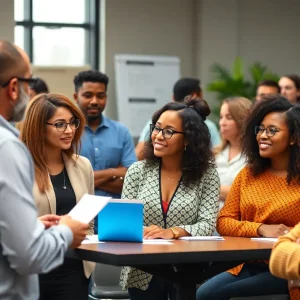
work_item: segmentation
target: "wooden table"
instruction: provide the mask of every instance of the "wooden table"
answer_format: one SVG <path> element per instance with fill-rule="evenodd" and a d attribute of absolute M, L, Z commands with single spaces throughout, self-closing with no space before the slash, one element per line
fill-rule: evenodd
<path fill-rule="evenodd" d="M 190 300 L 195 299 L 195 292 L 196 284 L 201 282 L 232 267 L 239 265 L 242 262 L 256 260 L 268 260 L 270 255 L 273 242 L 254 241 L 248 238 L 232 237 L 224 237 L 225 241 L 182 241 L 178 240 L 172 241 L 172 245 L 148 245 L 136 243 L 119 243 L 113 242 L 83 245 L 68 255 L 85 260 L 120 266 L 131 266 L 145 271 L 152 274 L 171 281 L 176 285 L 177 289 L 178 300 Z"/>

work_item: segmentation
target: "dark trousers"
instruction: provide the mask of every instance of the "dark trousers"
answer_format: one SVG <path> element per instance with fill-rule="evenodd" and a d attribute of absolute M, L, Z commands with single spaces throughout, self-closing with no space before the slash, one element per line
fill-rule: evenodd
<path fill-rule="evenodd" d="M 172 283 L 154 276 L 153 276 L 151 281 L 147 290 L 142 290 L 135 288 L 130 288 L 128 289 L 129 295 L 131 300 L 168 300 L 168 299 L 172 300 L 176 300 L 176 290 Z"/>
<path fill-rule="evenodd" d="M 39 276 L 40 284 L 39 282 L 40 292 L 40 300 L 88 300 L 89 279 L 85 277 L 83 269 L 82 261 L 73 260 L 70 267 L 70 261 L 66 268 L 65 264 L 57 269 L 56 269 L 48 274 L 43 274 Z"/>
<path fill-rule="evenodd" d="M 220 273 L 203 284 L 198 288 L 196 300 L 227 300 L 236 297 L 244 297 L 268 295 L 284 294 L 288 294 L 288 285 L 286 280 L 274 276 L 270 273 L 268 264 L 263 263 L 246 263 L 243 267 L 239 275 L 235 276 L 227 272 Z"/>

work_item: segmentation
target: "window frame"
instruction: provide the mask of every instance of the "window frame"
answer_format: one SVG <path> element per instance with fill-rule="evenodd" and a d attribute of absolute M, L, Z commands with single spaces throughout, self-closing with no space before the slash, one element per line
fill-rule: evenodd
<path fill-rule="evenodd" d="M 99 46 L 100 36 L 100 0 L 86 0 L 86 22 L 81 24 L 71 23 L 47 22 L 35 22 L 33 19 L 33 0 L 24 0 L 24 21 L 15 21 L 15 26 L 22 26 L 24 29 L 24 46 L 25 50 L 29 56 L 31 62 L 34 64 L 33 57 L 34 57 L 33 38 L 33 28 L 39 26 L 43 27 L 64 28 L 81 28 L 87 31 L 86 37 L 85 48 L 85 53 L 87 54 L 86 61 L 93 69 L 99 70 L 100 44 Z"/>

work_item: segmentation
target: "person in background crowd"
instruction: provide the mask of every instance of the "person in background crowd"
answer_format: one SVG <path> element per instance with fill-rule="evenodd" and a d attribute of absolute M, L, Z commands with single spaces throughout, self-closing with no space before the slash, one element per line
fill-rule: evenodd
<path fill-rule="evenodd" d="M 122 195 L 123 199 L 142 199 L 144 204 L 144 239 L 176 239 L 184 236 L 211 235 L 215 228 L 215 223 L 219 205 L 219 178 L 213 160 L 213 156 L 210 144 L 210 134 L 204 121 L 211 111 L 206 102 L 196 98 L 188 99 L 184 102 L 180 103 L 171 102 L 167 104 L 153 115 L 151 129 L 151 135 L 146 143 L 145 160 L 134 163 L 128 170 L 125 179 Z M 131 300 L 143 299 L 148 300 L 158 299 L 162 300 L 175 299 L 175 289 L 172 284 L 158 277 L 130 267 L 124 267 L 121 274 L 121 282 L 124 289 L 128 289 Z"/>
<path fill-rule="evenodd" d="M 49 93 L 49 89 L 46 83 L 43 79 L 36 77 L 35 77 L 33 82 L 30 85 L 30 98 L 32 98 L 38 94 L 43 93 Z"/>
<path fill-rule="evenodd" d="M 280 94 L 280 88 L 277 82 L 273 80 L 262 80 L 258 85 L 256 93 L 256 101 L 259 101 L 263 99 L 268 96 L 273 95 Z"/>
<path fill-rule="evenodd" d="M 286 99 L 278 94 L 263 101 L 259 101 L 255 103 L 245 121 L 245 126 L 242 132 L 242 152 L 247 158 L 247 166 L 240 171 L 233 183 L 217 221 L 217 230 L 220 235 L 244 237 L 279 237 L 288 233 L 290 229 L 298 223 L 300 218 L 300 199 L 299 195 L 300 183 L 300 107 L 295 107 Z M 199 287 L 197 294 L 197 300 L 226 300 L 237 297 L 245 297 L 265 295 L 288 294 L 288 288 L 287 281 L 276 277 L 271 274 L 267 262 L 259 261 L 252 261 L 240 265 L 228 271 L 220 274 L 212 278 Z M 300 291 L 298 290 L 297 297 L 292 299 L 299 299 Z"/>
<path fill-rule="evenodd" d="M 200 86 L 200 80 L 192 78 L 182 78 L 176 82 L 173 88 L 173 101 L 179 103 L 183 102 L 184 98 L 189 95 L 195 97 L 199 97 L 201 100 L 203 96 L 202 94 L 202 90 Z M 148 138 L 150 133 L 149 131 L 151 120 L 149 120 L 146 124 L 141 133 L 139 139 L 138 143 L 135 148 L 136 154 L 139 160 L 145 159 L 144 158 L 143 150 L 145 145 L 145 142 Z M 220 144 L 220 136 L 218 130 L 216 126 L 213 122 L 206 118 L 205 123 L 208 127 L 210 133 L 212 148 Z"/>
<path fill-rule="evenodd" d="M 220 199 L 220 207 L 222 206 L 226 198 L 232 183 L 239 172 L 246 164 L 246 158 L 241 152 L 241 147 L 240 132 L 243 124 L 249 112 L 252 103 L 249 99 L 241 97 L 235 97 L 231 98 L 228 98 L 224 100 L 220 110 L 220 119 L 219 123 L 222 140 L 222 144 L 217 147 L 214 150 L 216 157 L 217 170 L 219 175 L 221 184 Z"/>
<path fill-rule="evenodd" d="M 37 218 L 37 212 L 32 193 L 34 180 L 34 169 L 31 156 L 27 148 L 18 138 L 18 131 L 10 125 L 8 121 L 17 122 L 21 121 L 29 99 L 29 84 L 31 80 L 30 64 L 29 59 L 25 52 L 8 42 L 0 40 L 0 166 L 0 229 L 1 235 L 0 246 L 1 250 L 0 257 L 0 299 L 19 299 L 30 300 L 39 298 L 38 278 L 37 273 L 46 273 L 62 264 L 66 250 L 70 246 L 74 248 L 78 247 L 87 234 L 88 224 L 83 224 L 66 216 L 61 217 L 48 215 Z"/>
<path fill-rule="evenodd" d="M 283 96 L 289 100 L 292 104 L 298 104 L 300 101 L 300 77 L 297 75 L 294 74 L 290 75 L 286 75 L 280 78 L 279 83 L 281 94 Z"/>
<path fill-rule="evenodd" d="M 51 214 L 63 216 L 69 213 L 84 194 L 94 194 L 94 180 L 92 167 L 87 158 L 78 155 L 80 140 L 85 124 L 85 117 L 73 102 L 63 95 L 53 94 L 39 94 L 30 101 L 27 109 L 25 118 L 21 125 L 20 137 L 32 154 L 35 170 L 35 182 L 33 192 L 39 215 Z M 40 300 L 54 299 L 58 300 L 69 299 L 79 300 L 88 299 L 88 290 L 89 278 L 94 268 L 94 263 L 77 260 L 66 257 L 63 265 L 48 273 L 39 276 L 40 292 Z M 93 221 L 89 228 L 88 234 L 93 236 Z"/>

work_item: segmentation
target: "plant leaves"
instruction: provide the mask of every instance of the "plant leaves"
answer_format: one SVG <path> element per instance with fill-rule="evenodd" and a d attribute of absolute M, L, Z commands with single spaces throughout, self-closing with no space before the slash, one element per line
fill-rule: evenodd
<path fill-rule="evenodd" d="M 234 62 L 233 65 L 233 78 L 236 80 L 242 80 L 244 78 L 243 73 L 243 63 L 240 57 L 237 57 Z"/>
<path fill-rule="evenodd" d="M 256 91 L 258 83 L 263 80 L 268 79 L 274 80 L 278 82 L 280 77 L 276 74 L 268 70 L 266 66 L 259 62 L 255 62 L 249 66 L 248 71 L 250 76 L 250 80 L 246 80 L 243 68 L 243 62 L 240 57 L 236 57 L 233 63 L 232 71 L 228 70 L 227 68 L 222 65 L 217 63 L 212 66 L 211 70 L 214 76 L 215 80 L 207 85 L 207 90 L 211 92 L 216 92 L 219 103 L 220 104 L 216 106 L 219 108 L 224 98 L 236 96 L 243 96 L 252 99 L 256 96 Z"/>

